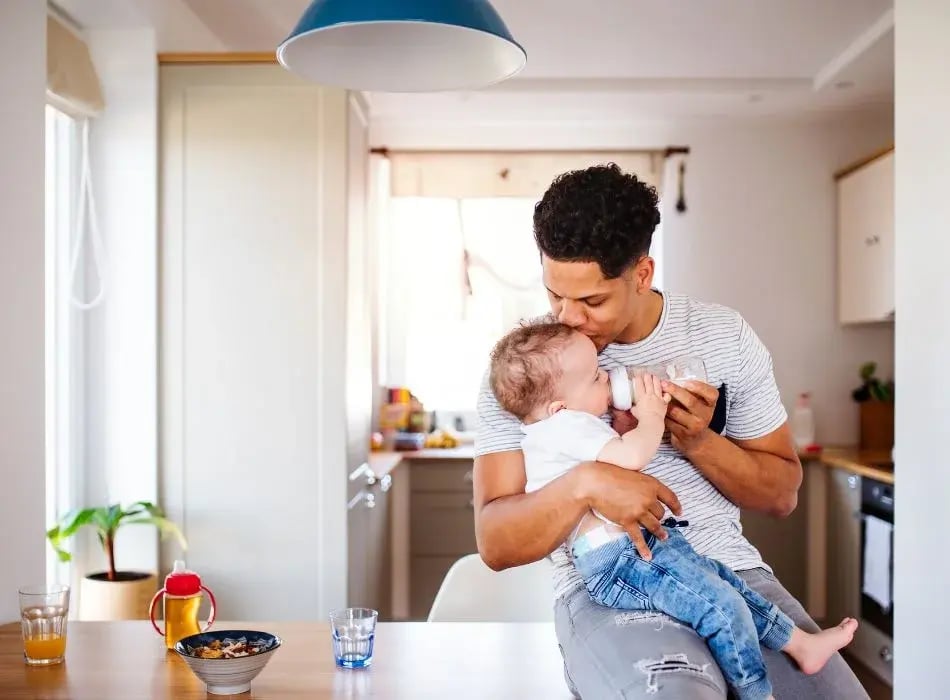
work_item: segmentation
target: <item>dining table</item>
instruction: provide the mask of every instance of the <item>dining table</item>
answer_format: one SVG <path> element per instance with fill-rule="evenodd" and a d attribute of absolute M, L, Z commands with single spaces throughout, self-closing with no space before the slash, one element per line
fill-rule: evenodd
<path fill-rule="evenodd" d="M 214 630 L 258 630 L 278 635 L 283 643 L 252 683 L 250 692 L 234 696 L 212 696 L 176 652 L 169 650 L 147 621 L 69 621 L 64 662 L 48 667 L 29 666 L 24 663 L 20 623 L 0 625 L 0 700 L 210 700 L 217 697 L 254 698 L 273 700 L 288 698 L 441 698 L 451 700 L 478 698 L 529 700 L 573 698 L 566 685 L 553 623 L 425 622 L 382 622 L 377 625 L 372 666 L 361 670 L 338 668 L 334 661 L 329 623 L 314 622 L 215 622 Z"/>

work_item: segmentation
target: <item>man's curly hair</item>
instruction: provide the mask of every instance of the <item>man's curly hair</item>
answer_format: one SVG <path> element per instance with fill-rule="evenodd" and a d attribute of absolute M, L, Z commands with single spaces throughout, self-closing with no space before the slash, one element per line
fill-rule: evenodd
<path fill-rule="evenodd" d="M 557 383 L 561 376 L 559 355 L 574 331 L 568 326 L 545 320 L 545 321 L 525 323 L 507 334 L 495 346 L 491 354 L 490 377 L 490 386 L 501 407 L 522 421 L 539 405 L 556 399 Z"/>
<path fill-rule="evenodd" d="M 654 230 L 659 223 L 658 197 L 655 188 L 640 180 L 633 174 L 624 173 L 616 164 L 610 163 L 564 173 L 556 178 L 534 208 L 534 234 L 540 252 L 553 260 L 597 262 L 606 279 L 618 278 L 632 264 L 648 254 Z"/>

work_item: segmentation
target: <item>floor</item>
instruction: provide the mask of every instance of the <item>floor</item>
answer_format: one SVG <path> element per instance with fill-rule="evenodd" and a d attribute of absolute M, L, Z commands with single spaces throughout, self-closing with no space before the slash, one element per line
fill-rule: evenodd
<path fill-rule="evenodd" d="M 872 700 L 892 700 L 893 696 L 892 688 L 879 679 L 877 676 L 858 661 L 845 654 L 843 655 L 868 693 Z"/>

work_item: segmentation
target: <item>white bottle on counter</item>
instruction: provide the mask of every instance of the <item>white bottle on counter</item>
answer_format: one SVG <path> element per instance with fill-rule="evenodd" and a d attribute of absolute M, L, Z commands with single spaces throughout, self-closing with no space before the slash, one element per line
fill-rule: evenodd
<path fill-rule="evenodd" d="M 804 450 L 815 444 L 815 421 L 810 402 L 810 394 L 806 392 L 798 396 L 791 420 L 791 426 L 794 443 L 799 450 Z"/>

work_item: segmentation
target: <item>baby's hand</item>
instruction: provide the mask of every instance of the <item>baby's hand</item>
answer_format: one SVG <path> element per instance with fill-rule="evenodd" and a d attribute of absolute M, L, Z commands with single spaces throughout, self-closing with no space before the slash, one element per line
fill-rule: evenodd
<path fill-rule="evenodd" d="M 670 394 L 663 392 L 660 378 L 650 374 L 640 374 L 634 377 L 634 384 L 635 404 L 631 411 L 640 421 L 651 417 L 663 419 L 666 415 L 667 407 L 671 399 Z"/>

